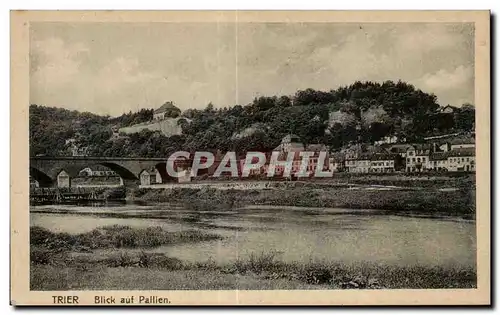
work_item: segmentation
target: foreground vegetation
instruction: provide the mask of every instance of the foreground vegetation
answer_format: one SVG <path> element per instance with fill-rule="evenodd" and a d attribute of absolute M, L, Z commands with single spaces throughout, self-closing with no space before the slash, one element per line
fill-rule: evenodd
<path fill-rule="evenodd" d="M 58 233 L 51 232 L 47 229 L 35 226 L 30 228 L 30 243 L 32 248 L 49 250 L 68 251 L 87 251 L 95 249 L 114 248 L 150 248 L 164 245 L 213 240 L 220 239 L 219 235 L 206 233 L 196 230 L 189 230 L 177 232 L 169 232 L 164 230 L 160 227 L 136 228 L 120 225 L 112 225 L 97 228 L 89 232 L 80 234 Z M 32 260 L 38 256 L 32 256 Z"/>
<path fill-rule="evenodd" d="M 420 288 L 476 288 L 476 273 L 473 268 L 420 266 L 391 266 L 371 264 L 350 265 L 334 262 L 310 262 L 304 263 L 296 262 L 288 263 L 274 259 L 274 254 L 264 254 L 252 256 L 247 259 L 241 259 L 229 264 L 219 265 L 212 261 L 197 263 L 189 263 L 157 253 L 130 253 L 123 252 L 104 258 L 97 258 L 92 255 L 75 256 L 69 259 L 56 258 L 46 263 L 31 262 L 31 290 L 60 290 L 109 289 L 147 289 L 151 290 L 184 289 L 312 289 L 375 289 Z"/>
<path fill-rule="evenodd" d="M 177 232 L 168 232 L 156 227 L 139 229 L 123 226 L 111 226 L 96 229 L 88 233 L 72 235 L 65 233 L 54 233 L 39 227 L 32 227 L 30 231 L 31 249 L 31 290 L 134 289 L 317 289 L 440 288 L 471 288 L 476 286 L 476 272 L 474 268 L 454 266 L 400 266 L 369 263 L 348 264 L 332 261 L 285 262 L 277 259 L 275 253 L 260 253 L 225 264 L 218 264 L 212 260 L 201 262 L 185 262 L 161 253 L 147 251 L 157 246 L 220 239 L 218 235 L 187 231 Z"/>

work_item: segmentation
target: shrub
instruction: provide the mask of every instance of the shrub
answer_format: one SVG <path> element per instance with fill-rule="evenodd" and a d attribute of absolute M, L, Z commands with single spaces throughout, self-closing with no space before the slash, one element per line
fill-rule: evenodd
<path fill-rule="evenodd" d="M 221 239 L 220 235 L 210 234 L 195 230 L 190 231 L 170 232 L 164 230 L 160 227 L 151 227 L 138 229 L 127 226 L 113 225 L 99 228 L 86 233 L 74 235 L 66 233 L 54 233 L 42 228 L 36 227 L 32 227 L 31 231 L 31 246 L 40 246 L 49 249 L 80 250 L 84 249 L 111 248 L 135 248 L 139 247 L 150 248 L 169 244 L 187 242 L 194 242 Z"/>
<path fill-rule="evenodd" d="M 34 226 L 30 228 L 30 244 L 33 245 L 41 245 L 45 243 L 46 241 L 50 239 L 53 234 L 52 232 L 51 232 L 47 229 L 41 227 L 35 226 Z"/>
<path fill-rule="evenodd" d="M 37 248 L 33 249 L 33 247 L 30 251 L 30 259 L 31 263 L 36 264 L 49 264 L 51 261 L 51 257 L 53 253 L 50 250 L 46 249 L 39 249 Z"/>

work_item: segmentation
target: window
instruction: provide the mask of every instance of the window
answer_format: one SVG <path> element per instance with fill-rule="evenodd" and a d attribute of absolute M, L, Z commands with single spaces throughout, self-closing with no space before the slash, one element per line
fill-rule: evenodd
<path fill-rule="evenodd" d="M 408 156 L 413 156 L 413 151 L 409 151 L 408 154 Z"/>
<path fill-rule="evenodd" d="M 421 159 L 419 158 L 417 158 L 417 162 L 421 162 Z"/>
<path fill-rule="evenodd" d="M 422 159 L 423 162 L 426 162 L 426 158 L 424 156 Z"/>
<path fill-rule="evenodd" d="M 469 162 L 471 160 L 468 158 L 466 158 L 466 161 Z"/>
<path fill-rule="evenodd" d="M 410 158 L 407 158 L 407 159 L 408 164 L 411 160 Z"/>
<path fill-rule="evenodd" d="M 415 162 L 415 158 L 412 158 L 412 162 Z"/>

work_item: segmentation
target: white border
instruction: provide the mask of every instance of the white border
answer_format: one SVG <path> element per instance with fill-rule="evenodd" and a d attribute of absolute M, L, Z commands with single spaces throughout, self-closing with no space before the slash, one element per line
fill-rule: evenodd
<path fill-rule="evenodd" d="M 324 10 L 328 9 L 343 10 L 352 9 L 357 10 L 364 9 L 389 10 L 393 9 L 404 10 L 416 9 L 421 10 L 468 10 L 491 9 L 494 14 L 500 12 L 500 1 L 496 0 L 452 1 L 421 0 L 413 2 L 379 0 L 375 1 L 366 0 L 332 1 L 311 0 L 305 1 L 289 0 L 272 3 L 268 0 L 226 1 L 219 1 L 187 0 L 175 2 L 169 1 L 163 2 L 148 0 L 144 0 L 133 2 L 101 0 L 88 0 L 82 3 L 49 0 L 43 1 L 29 1 L 19 0 L 10 2 L 6 1 L 0 2 L 2 27 L 0 33 L 2 43 L 10 43 L 9 18 L 9 9 L 40 9 L 44 10 L 59 9 L 71 10 L 76 9 L 121 9 L 130 10 L 161 9 L 165 10 L 188 9 L 200 10 L 205 9 L 225 9 L 229 10 L 242 9 L 276 10 L 281 9 L 308 10 Z M 1 52 L 3 61 L 0 66 L 2 80 L 3 104 L 0 108 L 0 135 L 2 148 L 10 148 L 9 90 L 10 82 L 9 64 L 10 56 L 9 44 Z M 3 205 L 2 210 L 2 230 L 5 236 L 1 238 L 2 253 L 9 253 L 9 243 L 7 234 L 10 230 L 9 225 L 10 178 L 5 175 L 0 184 L 2 195 L 0 201 Z M 411 312 L 430 314 L 446 311 L 442 309 L 419 309 L 415 310 L 403 309 L 394 310 L 380 309 L 364 309 L 356 311 L 361 313 L 376 312 L 394 312 L 404 314 Z M 9 286 L 6 280 L 1 288 L 2 298 L 2 314 L 13 312 L 13 308 L 8 306 Z M 5 173 L 10 174 L 10 152 L 5 152 L 0 157 Z M 288 312 L 292 310 L 279 310 L 248 309 L 239 311 L 260 313 L 272 312 Z M 3 259 L 2 267 L 5 280 L 9 279 L 10 274 L 8 266 L 9 260 Z M 112 310 L 98 309 L 96 313 L 132 311 L 124 309 L 116 309 Z M 340 314 L 355 311 L 352 309 L 341 309 L 337 308 L 330 310 Z M 471 309 L 452 309 L 451 312 L 456 313 L 464 312 L 473 313 Z M 493 47 L 498 38 L 498 32 L 492 32 L 494 36 L 491 43 Z M 62 309 L 58 312 L 70 313 L 77 311 L 76 309 Z M 233 312 L 234 309 L 219 309 L 211 311 L 222 312 Z M 493 127 L 495 129 L 493 137 L 495 145 L 498 135 L 497 128 Z M 495 296 L 492 301 L 498 301 L 498 290 L 493 290 Z M 138 309 L 134 308 L 133 312 L 144 313 L 144 308 Z M 500 189 L 495 186 L 494 196 L 498 196 Z M 492 90 L 500 90 L 498 80 Z M 46 308 L 43 312 L 54 312 L 54 308 Z M 498 226 L 499 215 L 497 213 L 494 224 Z M 183 310 L 190 312 L 196 311 L 207 312 L 211 310 L 195 310 Z M 498 121 L 499 114 L 497 109 L 494 117 Z M 181 310 L 175 309 L 167 312 L 178 312 Z M 164 309 L 157 309 L 156 312 L 164 312 Z M 492 284 L 497 282 L 498 278 L 494 278 Z M 495 149 L 495 156 L 499 156 L 497 150 Z M 498 238 L 492 243 L 497 245 Z M 495 175 L 499 174 L 495 169 Z M 297 311 L 305 311 L 304 308 Z M 495 54 L 490 57 L 495 58 Z M 496 61 L 492 64 L 497 65 Z"/>

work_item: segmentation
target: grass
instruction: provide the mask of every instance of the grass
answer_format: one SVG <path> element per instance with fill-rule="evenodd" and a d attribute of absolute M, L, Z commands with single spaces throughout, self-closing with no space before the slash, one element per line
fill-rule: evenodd
<path fill-rule="evenodd" d="M 164 245 L 214 240 L 222 238 L 219 235 L 206 233 L 196 230 L 190 230 L 175 232 L 169 232 L 164 230 L 160 227 L 134 228 L 128 226 L 116 225 L 97 228 L 87 233 L 76 234 L 62 233 L 56 233 L 52 232 L 47 229 L 35 226 L 30 228 L 30 245 L 41 250 L 70 251 L 87 251 L 95 249 L 110 248 L 151 248 Z M 40 258 L 43 259 L 43 254 L 39 254 Z"/>
<path fill-rule="evenodd" d="M 225 274 L 216 271 L 194 270 L 175 270 L 177 271 L 135 267 L 128 267 L 110 268 L 98 266 L 88 270 L 78 270 L 68 267 L 59 268 L 52 266 L 31 266 L 30 285 L 31 289 L 36 291 L 59 290 L 233 290 L 237 288 L 243 290 L 253 290 L 302 289 L 306 290 L 317 289 L 326 289 L 326 287 L 305 284 L 297 281 L 282 279 L 277 280 L 258 278 L 249 275 Z"/>
<path fill-rule="evenodd" d="M 461 267 L 419 266 L 403 266 L 381 265 L 367 263 L 351 265 L 339 262 L 310 261 L 306 262 L 284 262 L 276 259 L 274 253 L 264 253 L 251 255 L 248 259 L 240 259 L 234 262 L 218 266 L 212 259 L 205 262 L 189 263 L 158 253 L 118 251 L 106 257 L 97 259 L 91 255 L 82 255 L 62 260 L 53 259 L 47 263 L 31 261 L 31 286 L 33 290 L 94 289 L 271 289 L 325 288 L 336 289 L 352 289 L 413 288 L 417 289 L 430 288 L 476 288 L 476 271 L 472 268 Z M 143 279 L 139 275 L 147 275 Z"/>

